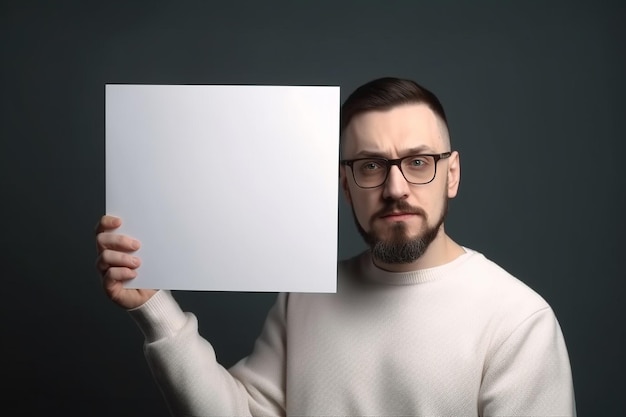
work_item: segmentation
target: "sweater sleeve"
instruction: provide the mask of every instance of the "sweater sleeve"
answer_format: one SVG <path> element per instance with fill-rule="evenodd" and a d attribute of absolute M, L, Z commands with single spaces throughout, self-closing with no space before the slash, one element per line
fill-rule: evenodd
<path fill-rule="evenodd" d="M 546 307 L 527 318 L 512 332 L 486 361 L 479 396 L 479 414 L 484 417 L 507 416 L 576 416 L 574 392 L 570 365 L 565 343 L 559 324 L 551 309 Z"/>
<path fill-rule="evenodd" d="M 168 291 L 159 291 L 147 303 L 130 313 L 146 337 L 144 349 L 148 364 L 173 416 L 240 416 L 261 415 L 265 416 L 284 415 L 284 306 L 286 295 L 280 295 L 268 316 L 262 334 L 257 341 L 253 353 L 234 367 L 232 372 L 222 367 L 217 361 L 212 345 L 199 335 L 197 319 L 192 313 L 184 313 Z"/>

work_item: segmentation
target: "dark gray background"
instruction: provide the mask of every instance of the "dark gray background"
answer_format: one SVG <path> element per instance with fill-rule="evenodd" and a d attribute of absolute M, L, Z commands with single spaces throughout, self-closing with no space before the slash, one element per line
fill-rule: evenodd
<path fill-rule="evenodd" d="M 462 178 L 459 196 L 451 205 L 447 231 L 460 243 L 483 252 L 544 296 L 559 317 L 571 357 L 579 415 L 623 415 L 626 384 L 623 295 L 625 274 L 622 267 L 626 179 L 620 165 L 624 152 L 625 7 L 618 1 L 538 2 L 469 2 L 459 1 L 433 2 L 203 2 L 53 3 L 2 2 L 0 24 L 2 63 L 0 178 L 1 183 L 2 347 L 2 410 L 18 415 L 167 416 L 167 410 L 142 356 L 142 336 L 128 316 L 103 296 L 95 269 L 94 225 L 104 211 L 104 83 L 340 85 L 343 99 L 357 86 L 375 77 L 391 75 L 416 79 L 439 95 L 448 113 L 454 148 L 461 152 Z M 202 334 L 214 344 L 220 361 L 228 366 L 249 352 L 275 294 L 184 293 L 175 294 L 183 306 L 199 316 Z M 340 208 L 340 257 L 348 257 L 363 248 L 344 203 Z M 270 190 L 263 205 L 283 196 L 283 190 Z"/>

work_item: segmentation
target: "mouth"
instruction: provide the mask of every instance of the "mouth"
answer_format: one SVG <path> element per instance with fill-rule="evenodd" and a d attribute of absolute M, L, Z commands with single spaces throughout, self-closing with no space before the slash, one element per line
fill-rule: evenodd
<path fill-rule="evenodd" d="M 407 220 L 413 218 L 418 215 L 416 213 L 402 212 L 391 212 L 393 213 L 388 213 L 381 216 L 379 217 L 382 219 L 388 221 L 402 221 Z"/>

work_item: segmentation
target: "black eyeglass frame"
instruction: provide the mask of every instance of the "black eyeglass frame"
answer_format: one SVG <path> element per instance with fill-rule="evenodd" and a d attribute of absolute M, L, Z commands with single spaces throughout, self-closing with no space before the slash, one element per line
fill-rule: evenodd
<path fill-rule="evenodd" d="M 351 170 L 353 178 L 357 186 L 363 189 L 370 189 L 377 188 L 385 184 L 392 166 L 396 165 L 399 169 L 402 175 L 408 183 L 416 185 L 424 185 L 430 183 L 435 179 L 437 171 L 437 167 L 439 160 L 449 158 L 452 154 L 451 150 L 440 154 L 423 154 L 411 155 L 396 159 L 389 159 L 381 157 L 370 157 L 347 160 L 341 160 L 340 164 L 344 166 L 349 166 Z M 359 184 L 354 174 L 353 163 L 361 161 L 366 161 L 364 160 L 373 161 L 382 161 L 387 166 L 385 177 L 380 185 L 368 187 L 364 187 Z M 416 183 L 408 180 L 403 172 L 401 163 L 405 160 L 411 158 L 424 157 L 422 156 L 432 157 L 434 160 L 434 171 L 433 176 L 429 181 L 421 183 Z"/>

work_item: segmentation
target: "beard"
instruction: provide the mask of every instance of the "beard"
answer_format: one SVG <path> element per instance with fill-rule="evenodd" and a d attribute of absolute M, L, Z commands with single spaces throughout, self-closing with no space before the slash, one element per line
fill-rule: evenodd
<path fill-rule="evenodd" d="M 414 262 L 421 257 L 438 234 L 447 214 L 448 208 L 448 199 L 445 197 L 443 209 L 434 225 L 430 226 L 428 222 L 428 216 L 422 209 L 411 206 L 403 200 L 391 201 L 381 210 L 372 217 L 374 219 L 394 211 L 400 211 L 423 216 L 423 225 L 417 236 L 409 237 L 406 222 L 397 222 L 391 226 L 390 235 L 387 239 L 383 239 L 374 231 L 367 232 L 359 223 L 353 208 L 352 212 L 357 229 L 365 241 L 370 247 L 373 258 L 385 264 L 406 264 Z"/>

